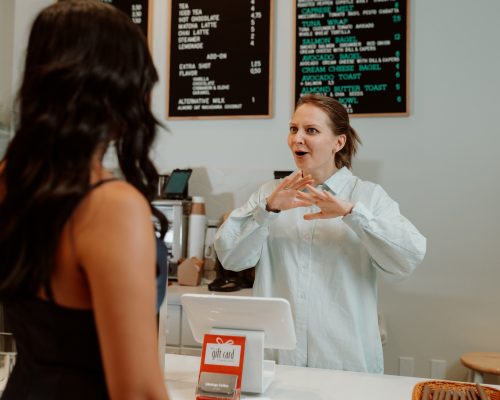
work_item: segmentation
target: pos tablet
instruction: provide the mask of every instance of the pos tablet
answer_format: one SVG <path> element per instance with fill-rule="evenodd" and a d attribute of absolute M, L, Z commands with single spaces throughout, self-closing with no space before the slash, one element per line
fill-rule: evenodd
<path fill-rule="evenodd" d="M 188 198 L 188 182 L 190 177 L 192 173 L 192 169 L 174 169 L 170 175 L 164 189 L 164 197 L 167 199 L 171 199 L 182 200 Z"/>
<path fill-rule="evenodd" d="M 263 393 L 274 377 L 274 361 L 263 360 L 264 348 L 283 349 L 294 349 L 296 345 L 296 336 L 289 302 L 282 298 L 272 298 L 245 296 L 186 294 L 181 296 L 181 303 L 196 342 L 203 343 L 204 334 L 210 333 L 245 336 L 248 340 L 245 350 L 242 385 L 242 392 Z"/>

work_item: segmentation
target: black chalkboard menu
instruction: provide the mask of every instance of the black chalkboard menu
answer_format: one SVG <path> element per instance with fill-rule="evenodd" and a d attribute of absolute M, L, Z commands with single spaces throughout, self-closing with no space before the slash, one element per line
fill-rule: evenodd
<path fill-rule="evenodd" d="M 151 13 L 150 0 L 100 0 L 101 2 L 111 4 L 128 15 L 132 20 L 135 24 L 139 25 L 146 37 L 148 37 L 149 24 L 149 20 Z"/>
<path fill-rule="evenodd" d="M 170 0 L 169 70 L 168 75 L 169 87 L 167 97 L 167 115 L 169 119 L 180 118 L 270 117 L 271 36 L 272 0 Z"/>
<path fill-rule="evenodd" d="M 350 114 L 363 116 L 408 115 L 408 67 L 407 63 L 408 47 L 408 0 L 296 0 L 295 33 L 295 100 L 306 93 L 317 93 L 332 96 L 344 104 Z"/>

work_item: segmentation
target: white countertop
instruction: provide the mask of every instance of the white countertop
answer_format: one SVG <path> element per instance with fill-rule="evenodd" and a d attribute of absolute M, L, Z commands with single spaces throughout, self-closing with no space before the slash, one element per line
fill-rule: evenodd
<path fill-rule="evenodd" d="M 373 400 L 411 400 L 413 387 L 417 383 L 426 379 L 419 378 L 372 374 L 277 365 L 275 378 L 268 390 L 264 394 L 258 395 L 242 394 L 241 399 L 296 400 L 360 400 L 364 399 Z M 165 362 L 166 382 L 171 400 L 190 400 L 194 399 L 200 363 L 200 357 L 167 354 Z"/>

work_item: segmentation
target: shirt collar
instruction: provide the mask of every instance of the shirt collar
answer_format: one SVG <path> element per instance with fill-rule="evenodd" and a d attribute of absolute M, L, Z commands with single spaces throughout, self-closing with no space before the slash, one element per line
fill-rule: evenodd
<path fill-rule="evenodd" d="M 335 195 L 341 192 L 352 176 L 352 172 L 345 166 L 338 170 L 332 175 L 321 185 L 323 189 L 331 192 Z"/>

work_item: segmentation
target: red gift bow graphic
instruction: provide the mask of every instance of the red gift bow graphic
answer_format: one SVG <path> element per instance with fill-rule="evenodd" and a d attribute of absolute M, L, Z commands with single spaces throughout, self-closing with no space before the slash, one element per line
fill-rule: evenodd
<path fill-rule="evenodd" d="M 230 345 L 234 344 L 234 341 L 231 339 L 230 339 L 226 342 L 225 342 L 219 337 L 217 337 L 216 340 L 217 344 L 226 344 Z"/>

